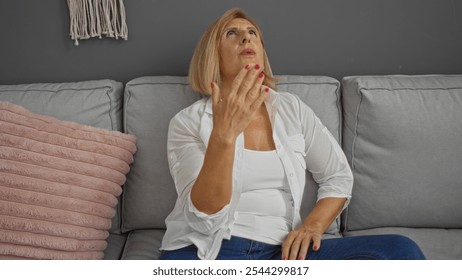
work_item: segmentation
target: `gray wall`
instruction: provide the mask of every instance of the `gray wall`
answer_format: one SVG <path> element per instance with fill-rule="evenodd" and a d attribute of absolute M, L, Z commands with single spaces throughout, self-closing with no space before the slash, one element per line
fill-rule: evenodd
<path fill-rule="evenodd" d="M 254 0 L 229 1 L 207 0 L 124 0 L 130 37 L 128 41 L 110 39 L 82 41 L 77 48 L 69 36 L 69 14 L 66 0 L 0 0 L 0 84 L 10 84 L 40 82 L 57 82 L 109 78 L 125 82 L 136 77 L 150 75 L 186 75 L 191 55 L 199 37 L 211 22 L 229 8 L 238 6 L 243 8 L 261 24 L 266 42 L 267 49 L 275 74 L 327 75 L 339 79 L 344 76 L 374 74 L 462 74 L 462 1 L 436 0 Z"/>

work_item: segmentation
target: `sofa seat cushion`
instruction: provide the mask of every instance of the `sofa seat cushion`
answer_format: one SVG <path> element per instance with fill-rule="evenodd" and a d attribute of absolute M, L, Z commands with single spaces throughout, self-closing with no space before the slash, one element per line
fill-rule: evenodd
<path fill-rule="evenodd" d="M 159 229 L 153 229 L 149 230 L 135 230 L 130 232 L 127 239 L 121 259 L 128 260 L 154 260 L 158 259 L 160 255 L 160 251 L 159 249 L 161 245 L 162 239 L 165 233 L 165 230 Z"/>
<path fill-rule="evenodd" d="M 33 113 L 19 106 L 0 101 L 0 255 L 5 256 L 44 259 L 102 259 L 112 219 L 116 212 L 117 198 L 122 192 L 122 186 L 136 150 L 135 137 L 112 131 L 83 125 Z"/>
<path fill-rule="evenodd" d="M 353 198 L 347 212 L 346 223 L 347 230 L 360 230 L 381 227 L 410 227 L 462 229 L 462 189 L 461 185 L 462 179 L 461 165 L 462 159 L 462 75 L 426 75 L 418 76 L 348 77 L 343 80 L 344 128 L 343 147 L 354 174 Z"/>
<path fill-rule="evenodd" d="M 445 229 L 427 228 L 386 227 L 382 228 L 377 228 L 364 230 L 344 232 L 344 237 L 354 236 L 369 235 L 392 234 L 399 234 L 408 237 L 417 243 L 423 252 L 427 259 L 438 260 L 458 260 L 462 259 L 462 246 L 457 245 L 462 243 L 462 229 Z"/>
<path fill-rule="evenodd" d="M 107 245 L 106 249 L 104 251 L 104 259 L 107 260 L 116 260 L 120 259 L 127 239 L 127 234 L 124 234 L 110 233 L 108 238 L 106 239 Z"/>

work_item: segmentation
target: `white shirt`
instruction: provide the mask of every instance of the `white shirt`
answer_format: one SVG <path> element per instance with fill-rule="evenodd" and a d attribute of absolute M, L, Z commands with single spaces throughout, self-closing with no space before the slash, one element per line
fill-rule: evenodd
<path fill-rule="evenodd" d="M 236 218 L 235 210 L 239 200 L 242 187 L 241 174 L 243 166 L 244 137 L 242 132 L 236 140 L 235 155 L 233 170 L 233 190 L 230 203 L 218 212 L 211 215 L 201 212 L 192 205 L 190 195 L 191 189 L 202 167 L 204 157 L 213 125 L 211 98 L 203 98 L 180 112 L 171 120 L 169 128 L 167 149 L 170 171 L 174 181 L 178 196 L 174 209 L 166 219 L 167 229 L 162 242 L 161 250 L 174 250 L 193 244 L 198 248 L 198 258 L 203 259 L 215 259 L 218 254 L 222 240 L 231 238 L 231 229 Z M 305 170 L 309 171 L 319 186 L 317 200 L 328 197 L 336 197 L 347 198 L 344 208 L 349 204 L 353 182 L 352 173 L 342 149 L 328 130 L 310 108 L 295 95 L 270 90 L 270 94 L 265 102 L 273 128 L 273 137 L 277 153 L 284 167 L 294 202 L 292 228 L 297 228 L 301 225 L 300 208 L 305 182 Z"/>
<path fill-rule="evenodd" d="M 293 212 L 293 200 L 291 192 L 282 163 L 276 151 L 256 151 L 244 149 L 244 155 L 243 159 L 244 165 L 241 175 L 242 179 L 242 188 L 239 202 L 236 208 L 236 219 L 231 230 L 231 235 L 249 239 L 269 244 L 278 245 L 282 243 L 292 228 Z"/>

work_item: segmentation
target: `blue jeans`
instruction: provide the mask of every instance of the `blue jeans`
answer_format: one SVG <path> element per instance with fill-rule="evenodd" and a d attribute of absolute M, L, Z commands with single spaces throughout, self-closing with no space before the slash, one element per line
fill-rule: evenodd
<path fill-rule="evenodd" d="M 400 235 L 375 235 L 373 236 L 363 236 L 327 239 L 321 241 L 321 248 L 317 251 L 309 250 L 306 260 L 412 260 L 422 260 L 426 258 L 415 242 L 408 238 Z M 216 259 L 219 260 L 281 260 L 281 246 L 268 244 L 243 238 L 233 236 L 230 240 L 223 240 L 219 253 Z M 163 260 L 197 260 L 197 248 L 194 244 L 186 247 L 170 251 L 162 251 L 160 257 Z"/>

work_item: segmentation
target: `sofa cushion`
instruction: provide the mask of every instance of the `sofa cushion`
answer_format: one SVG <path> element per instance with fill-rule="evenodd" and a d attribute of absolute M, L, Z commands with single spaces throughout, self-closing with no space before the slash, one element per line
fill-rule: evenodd
<path fill-rule="evenodd" d="M 102 128 L 110 130 L 122 131 L 123 84 L 119 82 L 111 80 L 97 80 L 68 83 L 42 83 L 15 85 L 0 85 L 0 101 L 5 101 L 19 105 L 33 112 L 54 117 L 63 120 L 71 121 L 90 126 Z M 120 233 L 120 204 L 118 204 L 117 214 L 113 219 L 111 232 Z"/>
<path fill-rule="evenodd" d="M 352 200 L 347 212 L 346 221 L 347 230 L 359 230 L 380 227 L 413 227 L 462 228 L 462 205 L 460 201 L 462 194 L 462 173 L 460 167 L 462 160 L 462 76 L 425 75 L 419 76 L 348 77 L 343 80 L 344 135 L 343 140 L 343 147 L 352 167 L 355 180 Z"/>
<path fill-rule="evenodd" d="M 29 112 L 23 107 L 0 101 L 0 255 L 6 258 L 10 257 L 46 259 L 93 259 L 102 258 L 115 209 L 117 198 L 122 192 L 121 186 L 125 181 L 125 175 L 129 170 L 129 165 L 133 160 L 133 154 L 136 150 L 134 137 L 117 132 L 83 125 Z"/>
<path fill-rule="evenodd" d="M 107 245 L 106 249 L 104 251 L 104 260 L 117 260 L 121 258 L 121 255 L 124 250 L 124 247 L 126 243 L 127 238 L 127 234 L 124 234 L 110 233 L 108 238 L 106 239 Z"/>
<path fill-rule="evenodd" d="M 144 77 L 130 81 L 126 86 L 125 92 L 124 123 L 126 131 L 137 136 L 139 152 L 135 156 L 135 161 L 127 180 L 123 196 L 123 231 L 128 231 L 136 229 L 165 229 L 165 218 L 172 210 L 177 196 L 175 192 L 174 184 L 169 172 L 166 151 L 168 126 L 171 118 L 181 110 L 201 98 L 199 94 L 193 92 L 189 86 L 186 77 Z M 294 76 L 281 76 L 279 79 L 278 90 L 291 92 L 300 96 L 318 115 L 338 141 L 340 134 L 341 113 L 339 90 L 340 84 L 337 80 L 326 77 Z M 307 172 L 307 186 L 304 197 L 302 212 L 304 216 L 313 206 L 316 200 L 317 186 L 311 176 Z M 338 235 L 339 223 L 338 219 L 328 232 Z"/>
<path fill-rule="evenodd" d="M 277 87 L 278 91 L 283 91 L 298 95 L 302 101 L 308 105 L 315 113 L 329 130 L 337 141 L 341 142 L 340 137 L 341 137 L 342 121 L 342 114 L 340 90 L 340 82 L 333 78 L 322 76 L 303 76 L 288 75 L 284 76 L 278 76 L 278 82 Z"/>
<path fill-rule="evenodd" d="M 42 83 L 15 85 L 0 85 L 0 101 L 5 101 L 19 105 L 35 113 L 47 115 L 63 120 L 71 121 L 86 125 L 113 130 L 122 131 L 122 117 L 123 85 L 122 83 L 110 80 L 99 80 L 95 81 L 88 81 L 69 83 Z"/>
<path fill-rule="evenodd" d="M 162 239 L 166 231 L 162 229 L 153 229 L 151 230 L 137 230 L 131 231 L 128 235 L 127 241 L 122 255 L 120 259 L 127 260 L 154 260 L 158 259 L 160 255 L 160 251 L 159 249 L 161 245 Z"/>
<path fill-rule="evenodd" d="M 462 260 L 462 246 L 458 246 L 454 244 L 462 244 L 462 229 L 425 228 L 388 227 L 384 228 L 377 228 L 364 230 L 344 232 L 344 237 L 355 236 L 388 234 L 398 234 L 406 236 L 410 238 L 418 244 L 427 259 L 434 260 Z"/>

